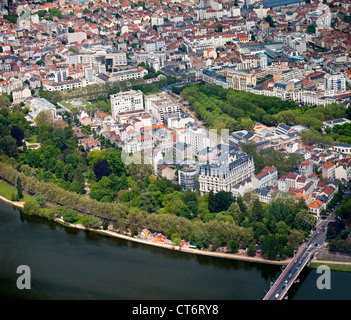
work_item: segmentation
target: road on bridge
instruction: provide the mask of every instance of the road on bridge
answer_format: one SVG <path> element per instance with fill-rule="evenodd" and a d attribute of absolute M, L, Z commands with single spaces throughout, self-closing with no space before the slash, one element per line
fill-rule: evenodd
<path fill-rule="evenodd" d="M 325 220 L 321 219 L 318 224 L 316 228 L 312 231 L 310 238 L 304 243 L 300 246 L 298 250 L 294 256 L 267 293 L 263 300 L 279 300 L 283 299 L 291 285 L 292 285 L 297 278 L 301 271 L 312 259 L 314 254 L 318 250 L 318 246 L 319 247 L 323 246 L 326 240 L 326 232 L 327 226 L 330 221 L 334 220 L 335 216 L 335 210 L 339 207 L 339 203 L 329 214 Z M 351 195 L 351 191 L 346 190 L 344 194 L 342 200 L 346 197 Z"/>
<path fill-rule="evenodd" d="M 313 232 L 308 240 L 300 246 L 298 250 L 294 256 L 267 293 L 263 300 L 279 300 L 283 299 L 291 285 L 292 285 L 297 278 L 301 271 L 310 261 L 312 259 L 316 249 L 324 244 L 326 237 L 326 227 L 330 220 L 334 218 L 334 212 L 331 212 L 327 220 L 321 220 L 321 221 Z"/>

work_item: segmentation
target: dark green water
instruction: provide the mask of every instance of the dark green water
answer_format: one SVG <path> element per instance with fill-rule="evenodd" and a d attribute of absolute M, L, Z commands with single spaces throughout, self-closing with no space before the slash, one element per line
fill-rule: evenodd
<path fill-rule="evenodd" d="M 263 298 L 272 278 L 277 277 L 281 267 L 194 255 L 153 247 L 115 238 L 102 236 L 95 233 L 72 229 L 40 219 L 24 216 L 19 210 L 0 201 L 0 297 L 7 299 L 41 299 L 50 300 L 73 299 L 168 300 L 259 300 Z M 328 294 L 316 288 L 315 271 L 311 270 L 304 275 L 303 281 L 292 290 L 291 299 L 351 299 L 350 287 L 351 281 L 351 273 L 332 272 L 332 288 Z M 17 278 L 21 275 L 15 272 L 20 265 L 27 265 L 31 271 L 31 289 L 19 290 L 16 285 Z"/>

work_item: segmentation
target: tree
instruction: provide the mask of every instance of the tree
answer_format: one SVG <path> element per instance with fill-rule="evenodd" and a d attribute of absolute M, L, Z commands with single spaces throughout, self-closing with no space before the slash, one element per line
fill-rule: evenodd
<path fill-rule="evenodd" d="M 222 239 L 218 237 L 213 237 L 211 240 L 211 250 L 214 251 L 222 245 L 223 245 L 223 239 Z"/>
<path fill-rule="evenodd" d="M 208 233 L 207 232 L 202 230 L 195 236 L 195 241 L 196 245 L 200 248 L 207 248 L 210 243 L 210 238 Z"/>
<path fill-rule="evenodd" d="M 237 253 L 239 248 L 238 245 L 237 241 L 233 239 L 231 239 L 228 244 L 228 246 L 227 246 L 230 251 L 234 253 Z"/>
<path fill-rule="evenodd" d="M 280 221 L 276 223 L 276 233 L 284 235 L 288 235 L 290 233 L 290 229 L 284 221 Z"/>
<path fill-rule="evenodd" d="M 295 248 L 301 243 L 304 241 L 304 233 L 301 231 L 294 229 L 292 230 L 291 231 L 288 240 L 288 245 L 294 248 Z"/>
<path fill-rule="evenodd" d="M 115 175 L 119 176 L 123 175 L 126 171 L 125 170 L 124 164 L 121 157 L 121 149 L 115 150 L 111 148 L 112 149 L 108 149 L 108 151 L 106 154 L 106 158 L 112 170 Z"/>
<path fill-rule="evenodd" d="M 52 125 L 54 121 L 53 113 L 52 112 L 48 110 L 43 110 L 45 111 L 40 111 L 35 120 L 38 127 L 45 123 L 45 124 Z"/>
<path fill-rule="evenodd" d="M 17 146 L 21 146 L 22 145 L 22 141 L 24 138 L 24 130 L 17 126 L 12 126 L 11 129 L 11 135 L 16 141 Z"/>
<path fill-rule="evenodd" d="M 19 199 L 22 199 L 23 198 L 22 185 L 20 177 L 18 177 L 17 180 L 17 185 L 16 183 L 17 191 L 17 192 Z"/>
<path fill-rule="evenodd" d="M 241 122 L 242 129 L 247 130 L 251 130 L 253 129 L 255 125 L 254 121 L 250 118 L 243 118 L 242 117 Z"/>
<path fill-rule="evenodd" d="M 144 210 L 149 213 L 156 212 L 157 210 L 157 203 L 151 192 L 146 192 L 142 194 L 141 195 L 139 198 L 139 204 L 140 208 Z"/>
<path fill-rule="evenodd" d="M 275 260 L 277 255 L 279 251 L 278 249 L 278 245 L 276 237 L 273 235 L 269 235 L 265 237 L 264 238 L 262 242 L 262 254 L 268 257 L 269 259 L 274 260 Z"/>
<path fill-rule="evenodd" d="M 228 207 L 227 213 L 231 215 L 236 223 L 239 224 L 245 219 L 245 214 L 241 211 L 238 203 L 232 203 L 229 208 Z"/>
<path fill-rule="evenodd" d="M 317 221 L 317 220 L 313 214 L 312 214 L 307 210 L 301 210 L 301 211 L 297 213 L 294 220 L 295 226 L 298 230 L 302 230 L 304 231 L 311 230 L 315 225 Z"/>
<path fill-rule="evenodd" d="M 53 140 L 55 143 L 57 147 L 57 148 L 62 149 L 63 145 L 64 146 L 66 139 L 63 128 L 60 128 L 60 127 L 56 129 L 53 134 Z"/>
<path fill-rule="evenodd" d="M 94 170 L 93 168 L 94 173 L 98 180 L 99 180 L 104 176 L 108 176 L 112 173 L 112 169 L 111 169 L 107 160 L 105 159 L 101 160 L 99 160 L 94 166 Z"/>
<path fill-rule="evenodd" d="M 101 226 L 101 219 L 92 215 L 84 214 L 82 217 L 82 223 L 84 227 L 88 227 L 97 228 Z"/>
<path fill-rule="evenodd" d="M 78 213 L 77 211 L 70 208 L 66 208 L 63 215 L 63 220 L 66 222 L 70 223 L 74 223 L 78 218 Z"/>
<path fill-rule="evenodd" d="M 45 65 L 45 62 L 44 61 L 40 59 L 40 61 L 39 59 L 36 63 L 36 65 L 41 66 Z"/>
<path fill-rule="evenodd" d="M 5 137 L 0 138 L 0 149 L 1 153 L 5 154 L 9 157 L 17 158 L 18 154 L 17 142 L 13 137 L 9 136 L 3 136 Z"/>
<path fill-rule="evenodd" d="M 254 222 L 262 221 L 263 215 L 263 210 L 262 203 L 258 200 L 260 199 L 255 199 L 252 206 L 251 210 L 250 219 L 251 222 L 256 221 Z"/>
<path fill-rule="evenodd" d="M 316 27 L 315 29 L 315 25 L 311 24 L 307 26 L 307 28 L 306 32 L 311 34 L 314 33 L 315 33 Z"/>
<path fill-rule="evenodd" d="M 51 103 L 56 104 L 59 102 L 61 102 L 64 98 L 63 94 L 61 92 L 57 91 L 53 93 L 50 99 Z"/>
<path fill-rule="evenodd" d="M 247 248 L 247 252 L 248 256 L 255 256 L 256 252 L 256 250 L 254 246 L 253 245 L 249 245 L 248 250 Z"/>
<path fill-rule="evenodd" d="M 272 15 L 268 15 L 263 19 L 267 22 L 268 22 L 270 27 L 273 27 L 274 25 L 273 20 L 271 16 Z"/>
<path fill-rule="evenodd" d="M 215 198 L 213 190 L 210 190 L 208 197 L 208 208 L 209 212 L 216 212 Z"/>
<path fill-rule="evenodd" d="M 46 202 L 47 201 L 47 197 L 46 195 L 41 193 L 37 193 L 35 199 L 37 203 L 41 206 L 43 206 Z"/>
<path fill-rule="evenodd" d="M 235 200 L 231 192 L 221 191 L 220 191 L 214 195 L 214 211 L 211 212 L 217 212 L 226 211 Z M 210 197 L 209 200 L 210 202 Z"/>
<path fill-rule="evenodd" d="M 11 106 L 11 102 L 7 94 L 6 93 L 2 93 L 0 96 L 0 107 L 7 107 Z"/>
<path fill-rule="evenodd" d="M 23 213 L 32 216 L 37 216 L 40 211 L 40 205 L 34 200 L 30 199 L 30 200 L 25 202 L 23 208 Z"/>
<path fill-rule="evenodd" d="M 179 234 L 177 233 L 173 233 L 171 236 L 172 244 L 176 245 L 180 245 L 181 243 L 181 238 Z"/>
<path fill-rule="evenodd" d="M 254 141 L 248 140 L 247 142 L 243 143 L 240 145 L 241 149 L 243 152 L 248 154 L 253 155 L 256 153 L 257 153 L 257 145 Z"/>
<path fill-rule="evenodd" d="M 173 193 L 171 194 L 166 194 L 164 197 L 163 205 L 164 207 L 162 211 L 164 213 L 172 214 L 175 215 L 180 216 L 182 212 L 182 205 L 184 204 L 183 202 L 178 196 Z"/>

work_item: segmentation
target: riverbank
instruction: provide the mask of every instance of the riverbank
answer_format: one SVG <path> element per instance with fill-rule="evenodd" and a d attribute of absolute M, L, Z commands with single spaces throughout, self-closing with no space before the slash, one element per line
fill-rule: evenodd
<path fill-rule="evenodd" d="M 194 249 L 187 246 L 175 246 L 171 244 L 142 239 L 138 237 L 133 237 L 129 235 L 120 233 L 116 231 L 88 228 L 80 224 L 71 224 L 66 222 L 60 218 L 55 218 L 54 221 L 63 225 L 67 227 L 96 232 L 106 235 L 140 243 L 142 244 L 155 246 L 170 250 L 175 250 L 187 253 L 203 255 L 215 257 L 220 258 L 231 259 L 243 261 L 267 264 L 276 265 L 287 265 L 291 259 L 287 259 L 280 261 L 269 260 L 265 259 L 260 256 L 256 256 L 252 257 L 245 254 L 247 253 L 232 253 L 216 252 L 204 250 Z M 317 265 L 323 264 L 330 265 L 331 269 L 333 268 L 333 265 L 342 265 L 347 266 L 348 270 L 343 271 L 351 271 L 351 262 L 320 261 L 320 260 L 315 259 L 311 261 Z M 25 202 L 18 202 L 12 201 L 0 195 L 0 200 L 13 205 L 19 208 L 23 208 Z"/>
<path fill-rule="evenodd" d="M 324 265 L 328 266 L 331 269 L 329 270 L 338 271 L 351 272 L 351 262 L 339 261 L 321 260 L 316 259 L 312 260 L 310 265 L 308 266 L 312 269 L 317 269 L 319 266 Z"/>
<path fill-rule="evenodd" d="M 330 253 L 328 249 L 324 246 L 318 250 L 314 256 L 314 260 L 313 258 L 310 265 L 310 268 L 317 268 L 321 265 L 327 265 L 331 270 L 351 272 L 351 260 L 349 256 L 340 254 L 338 253 Z"/>
<path fill-rule="evenodd" d="M 290 261 L 290 259 L 280 261 L 276 261 L 268 260 L 258 256 L 252 257 L 242 254 L 227 253 L 215 252 L 190 248 L 189 246 L 177 246 L 170 244 L 148 240 L 143 239 L 125 234 L 122 234 L 115 231 L 108 230 L 87 228 L 80 224 L 71 224 L 64 221 L 60 218 L 55 218 L 55 221 L 65 226 L 78 229 L 91 231 L 110 236 L 115 237 L 148 245 L 156 246 L 170 250 L 174 250 L 179 251 L 186 253 L 190 253 L 194 254 L 205 255 L 214 257 L 230 259 L 252 262 L 268 264 L 277 265 L 287 265 Z"/>
<path fill-rule="evenodd" d="M 131 235 L 122 234 L 115 231 L 108 230 L 87 228 L 82 225 L 72 224 L 68 223 L 64 221 L 60 218 L 56 218 L 53 220 L 67 227 L 76 228 L 83 230 L 87 230 L 100 233 L 106 235 L 116 237 L 127 240 L 141 243 L 147 245 L 151 245 L 160 247 L 171 250 L 177 250 L 186 253 L 198 254 L 221 258 L 232 259 L 260 263 L 276 265 L 287 265 L 290 261 L 290 259 L 279 261 L 268 260 L 263 258 L 259 256 L 251 257 L 245 254 L 223 253 L 219 252 L 215 252 L 204 250 L 194 249 L 187 246 L 181 246 L 181 247 L 159 242 L 147 240 L 130 236 Z M 0 195 L 0 200 L 13 205 L 19 208 L 23 208 L 25 202 L 18 202 L 12 201 Z"/>
<path fill-rule="evenodd" d="M 4 201 L 5 202 L 13 205 L 19 208 L 23 208 L 24 207 L 24 203 L 26 202 L 16 202 L 8 199 L 0 195 L 0 200 Z"/>

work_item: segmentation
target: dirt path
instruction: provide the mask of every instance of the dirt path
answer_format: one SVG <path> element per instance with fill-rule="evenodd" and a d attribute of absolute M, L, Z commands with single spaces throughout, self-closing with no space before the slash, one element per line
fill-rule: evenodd
<path fill-rule="evenodd" d="M 15 206 L 23 208 L 24 207 L 24 203 L 26 202 L 20 202 L 12 201 L 2 196 L 0 196 L 0 199 L 8 203 L 15 205 Z"/>

